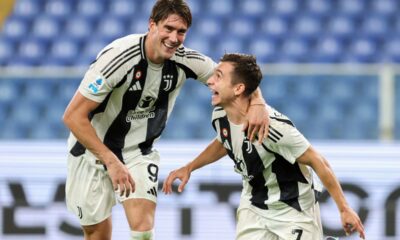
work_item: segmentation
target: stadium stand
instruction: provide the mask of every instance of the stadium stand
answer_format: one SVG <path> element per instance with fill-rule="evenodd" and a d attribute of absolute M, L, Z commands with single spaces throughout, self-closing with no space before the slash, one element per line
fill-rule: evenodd
<path fill-rule="evenodd" d="M 194 19 L 185 45 L 208 55 L 217 61 L 224 52 L 248 52 L 256 55 L 259 63 L 400 63 L 400 31 L 399 2 L 395 0 L 340 0 L 336 1 L 312 0 L 301 1 L 291 0 L 250 0 L 246 1 L 232 0 L 189 0 L 189 4 L 192 8 Z M 132 33 L 145 32 L 147 28 L 148 16 L 154 1 L 126 0 L 79 0 L 18 0 L 0 35 L 0 67 L 87 67 L 95 58 L 98 51 L 115 38 Z M 320 139 L 378 139 L 378 77 L 356 76 L 269 76 L 267 68 L 262 88 L 267 101 L 291 117 L 308 137 Z M 60 121 L 63 110 L 75 90 L 80 79 L 66 77 L 53 80 L 33 78 L 10 79 L 0 76 L 0 139 L 14 138 L 66 138 L 67 132 Z M 213 129 L 207 129 L 210 118 L 209 92 L 206 87 L 200 87 L 193 81 L 188 81 L 183 89 L 169 123 L 164 138 L 201 138 L 213 136 Z M 400 112 L 396 110 L 396 138 L 400 138 Z M 400 88 L 398 83 L 396 89 L 397 95 L 396 102 L 400 102 Z"/>

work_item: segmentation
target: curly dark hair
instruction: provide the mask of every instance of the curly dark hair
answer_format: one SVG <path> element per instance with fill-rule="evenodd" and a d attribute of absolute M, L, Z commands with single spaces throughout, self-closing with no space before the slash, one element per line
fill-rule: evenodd
<path fill-rule="evenodd" d="M 188 28 L 191 26 L 192 22 L 192 15 L 189 7 L 185 1 L 183 0 L 158 0 L 153 7 L 150 17 L 150 19 L 157 23 L 162 20 L 166 19 L 169 15 L 173 14 L 177 14 L 179 16 L 186 22 Z"/>
<path fill-rule="evenodd" d="M 245 90 L 244 92 L 245 96 L 249 96 L 251 94 L 256 90 L 260 83 L 262 79 L 262 74 L 259 66 L 256 61 L 256 57 L 252 55 L 237 53 L 227 53 L 219 60 L 222 62 L 229 62 L 233 63 L 234 69 L 232 75 L 232 84 L 243 83 L 245 86 Z"/>

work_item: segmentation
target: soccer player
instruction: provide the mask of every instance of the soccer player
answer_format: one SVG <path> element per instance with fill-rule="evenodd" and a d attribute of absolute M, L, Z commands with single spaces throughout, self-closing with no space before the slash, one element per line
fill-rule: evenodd
<path fill-rule="evenodd" d="M 211 59 L 182 45 L 192 20 L 190 9 L 183 0 L 158 0 L 151 11 L 147 33 L 130 35 L 116 40 L 104 48 L 99 54 L 86 73 L 78 89 L 65 111 L 63 121 L 71 131 L 69 139 L 68 173 L 66 185 L 66 201 L 68 209 L 78 217 L 86 239 L 111 239 L 112 228 L 111 219 L 111 209 L 117 202 L 122 202 L 131 231 L 131 239 L 153 239 L 154 216 L 156 204 L 159 164 L 159 154 L 153 147 L 153 143 L 160 137 L 181 88 L 187 78 L 194 78 L 205 84 L 216 65 Z M 263 137 L 268 124 L 267 111 L 263 106 L 264 102 L 260 92 L 252 96 L 252 106 L 249 110 L 249 128 L 253 137 L 256 133 Z"/>
<path fill-rule="evenodd" d="M 327 161 L 309 143 L 288 118 L 271 107 L 267 106 L 270 119 L 269 136 L 261 142 L 252 143 L 241 130 L 243 124 L 246 118 L 246 113 L 250 104 L 249 97 L 258 86 L 263 75 L 253 56 L 238 54 L 225 54 L 222 58 L 214 73 L 207 82 L 212 94 L 212 103 L 215 107 L 212 118 L 212 124 L 218 135 L 199 156 L 183 167 L 171 172 L 165 181 L 163 187 L 163 192 L 169 195 L 172 191 L 172 184 L 175 179 L 182 180 L 177 191 L 182 192 L 193 171 L 214 162 L 227 155 L 234 161 L 234 171 L 242 175 L 243 186 L 240 203 L 237 214 L 236 240 L 259 240 L 263 239 L 274 240 L 300 239 L 309 240 L 323 239 L 319 210 L 314 189 L 312 169 L 316 172 L 338 207 L 344 229 L 348 234 L 357 229 L 361 238 L 365 237 L 363 226 L 357 214 L 349 207 L 339 183 Z"/>

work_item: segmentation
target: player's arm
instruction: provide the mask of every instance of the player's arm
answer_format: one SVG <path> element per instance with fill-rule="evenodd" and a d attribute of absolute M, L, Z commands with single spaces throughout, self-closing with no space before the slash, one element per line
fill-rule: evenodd
<path fill-rule="evenodd" d="M 127 169 L 119 160 L 112 151 L 107 148 L 101 141 L 97 135 L 94 128 L 92 126 L 88 117 L 90 112 L 97 108 L 98 103 L 85 97 L 78 91 L 77 91 L 65 111 L 63 118 L 64 123 L 71 131 L 81 144 L 82 144 L 100 160 L 106 165 L 115 190 L 120 189 L 122 195 L 125 193 L 127 197 L 130 192 L 134 192 L 134 182 Z"/>
<path fill-rule="evenodd" d="M 247 129 L 247 137 L 251 140 L 249 141 L 253 141 L 258 134 L 258 140 L 260 144 L 267 138 L 269 130 L 269 116 L 268 112 L 266 108 L 266 104 L 261 92 L 260 88 L 258 87 L 251 96 L 250 102 L 250 106 L 248 110 L 248 122 L 245 123 L 243 129 L 245 132 Z"/>
<path fill-rule="evenodd" d="M 186 165 L 182 167 L 171 172 L 170 173 L 164 182 L 162 191 L 166 194 L 172 193 L 172 184 L 175 179 L 180 179 L 181 182 L 178 188 L 178 191 L 181 192 L 183 191 L 185 186 L 189 180 L 191 173 L 195 170 L 203 167 L 204 166 L 214 162 L 220 159 L 227 154 L 226 150 L 221 143 L 216 139 L 211 142 L 203 152 L 192 161 Z"/>
<path fill-rule="evenodd" d="M 365 234 L 363 225 L 359 217 L 355 211 L 349 206 L 346 200 L 342 189 L 340 185 L 338 180 L 335 175 L 327 160 L 320 154 L 314 149 L 310 146 L 297 160 L 298 163 L 304 164 L 309 166 L 315 171 L 330 195 L 334 200 L 339 210 L 341 217 L 342 224 L 346 234 L 350 234 L 352 231 L 357 230 L 361 238 L 365 239 Z"/>

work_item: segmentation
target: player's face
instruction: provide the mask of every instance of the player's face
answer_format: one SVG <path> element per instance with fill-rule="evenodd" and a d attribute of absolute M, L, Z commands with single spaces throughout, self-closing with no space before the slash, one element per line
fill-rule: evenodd
<path fill-rule="evenodd" d="M 208 87 L 210 88 L 212 95 L 212 106 L 224 106 L 234 100 L 235 98 L 234 86 L 232 85 L 231 78 L 233 69 L 233 65 L 228 62 L 220 62 L 214 71 L 213 75 L 207 80 Z"/>
<path fill-rule="evenodd" d="M 174 54 L 177 49 L 185 40 L 186 34 L 188 27 L 184 20 L 179 16 L 175 14 L 170 14 L 167 18 L 156 23 L 150 19 L 149 28 L 149 32 L 148 36 L 150 41 L 150 45 L 146 49 L 148 52 L 148 57 L 152 62 L 157 63 L 163 63 L 165 59 L 170 59 Z"/>

